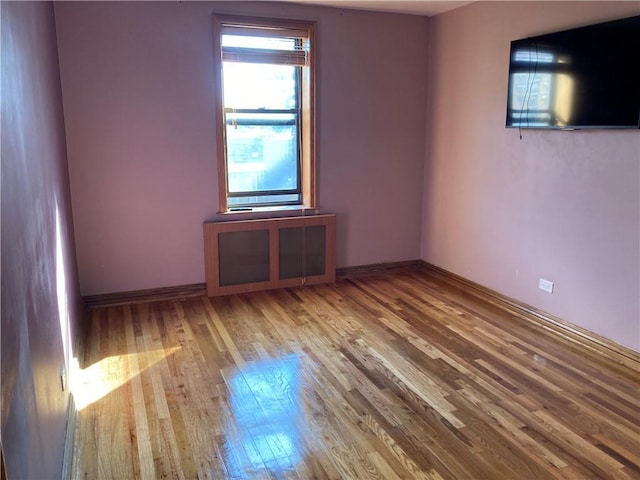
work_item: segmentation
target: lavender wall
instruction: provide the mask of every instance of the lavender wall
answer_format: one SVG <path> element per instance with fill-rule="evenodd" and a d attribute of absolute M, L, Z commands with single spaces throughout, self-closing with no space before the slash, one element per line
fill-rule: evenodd
<path fill-rule="evenodd" d="M 511 40 L 640 13 L 638 2 L 480 2 L 437 16 L 430 21 L 430 56 L 428 128 L 422 234 L 422 258 L 432 263 L 640 351 L 640 257 L 640 133 L 636 131 L 524 131 L 520 141 L 517 130 L 504 128 L 506 103 L 509 44 Z M 550 295 L 537 289 L 539 277 L 555 281 L 555 291 Z"/>
<path fill-rule="evenodd" d="M 321 211 L 337 213 L 337 265 L 344 266 L 415 259 L 419 257 L 426 94 L 426 18 L 294 5 L 242 2 L 55 2 L 81 291 L 85 295 L 204 282 L 202 222 L 216 218 L 218 196 L 213 91 L 212 13 L 217 12 L 306 19 L 318 21 L 318 194 Z"/>
<path fill-rule="evenodd" d="M 61 97 L 53 7 L 50 2 L 2 2 L 0 6 L 2 35 L 1 40 L 2 101 L 1 106 L 1 299 L 1 406 L 0 429 L 7 477 L 16 479 L 61 478 L 69 393 L 61 391 L 60 367 L 68 369 L 74 331 L 79 319 L 79 295 L 76 277 Z"/>

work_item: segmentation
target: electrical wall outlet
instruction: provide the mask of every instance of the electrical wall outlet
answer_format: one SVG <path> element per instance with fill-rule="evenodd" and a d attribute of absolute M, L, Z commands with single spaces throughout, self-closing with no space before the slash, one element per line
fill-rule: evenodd
<path fill-rule="evenodd" d="M 538 284 L 539 289 L 551 294 L 552 292 L 553 294 L 554 283 L 551 281 L 547 280 L 543 278 L 540 278 L 539 281 L 539 286 Z"/>

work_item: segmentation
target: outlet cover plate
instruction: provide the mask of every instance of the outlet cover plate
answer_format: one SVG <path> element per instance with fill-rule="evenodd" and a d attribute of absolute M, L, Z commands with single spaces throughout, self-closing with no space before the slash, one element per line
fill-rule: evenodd
<path fill-rule="evenodd" d="M 554 283 L 551 281 L 547 280 L 543 278 L 540 278 L 539 281 L 539 286 L 538 284 L 539 289 L 551 294 L 552 292 L 553 294 Z"/>

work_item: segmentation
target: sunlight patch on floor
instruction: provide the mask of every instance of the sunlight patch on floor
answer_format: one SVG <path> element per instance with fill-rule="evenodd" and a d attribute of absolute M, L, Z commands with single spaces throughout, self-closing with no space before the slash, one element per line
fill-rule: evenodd
<path fill-rule="evenodd" d="M 83 369 L 79 365 L 77 358 L 72 359 L 71 391 L 74 397 L 76 408 L 79 411 L 96 402 L 118 388 L 130 381 L 134 376 L 129 366 L 133 358 L 137 360 L 138 365 L 146 365 L 145 370 L 152 367 L 182 347 L 172 347 L 163 349 L 137 353 L 109 356 Z"/>

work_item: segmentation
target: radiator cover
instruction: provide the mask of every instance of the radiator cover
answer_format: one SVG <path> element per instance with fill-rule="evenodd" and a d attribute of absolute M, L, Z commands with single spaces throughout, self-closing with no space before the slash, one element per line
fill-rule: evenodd
<path fill-rule="evenodd" d="M 215 296 L 311 284 L 330 283 L 335 281 L 335 215 L 322 215 L 252 220 L 204 223 L 205 257 L 205 272 L 208 296 Z"/>

